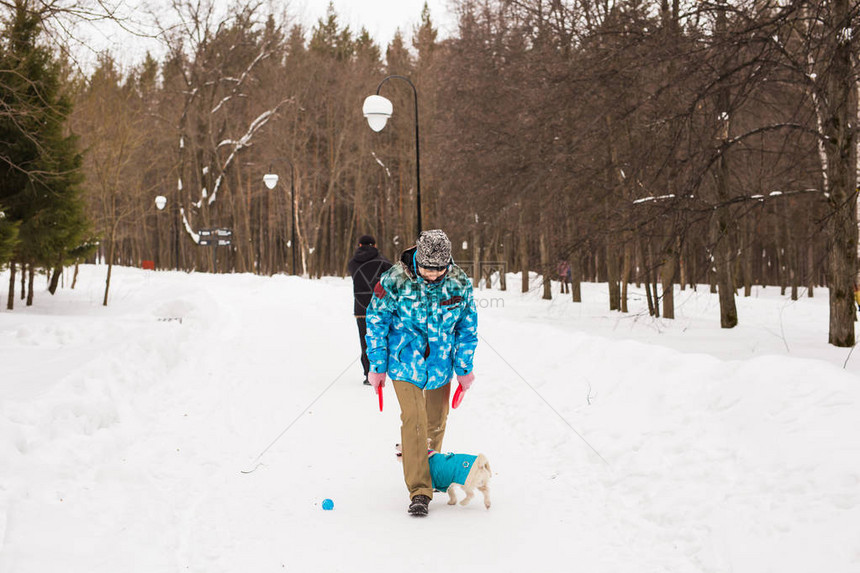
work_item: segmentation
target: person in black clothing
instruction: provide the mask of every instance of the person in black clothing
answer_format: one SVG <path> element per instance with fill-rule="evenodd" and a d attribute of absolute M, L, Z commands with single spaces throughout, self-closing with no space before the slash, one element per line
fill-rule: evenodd
<path fill-rule="evenodd" d="M 353 279 L 354 293 L 354 313 L 358 327 L 361 349 L 361 358 L 364 374 L 364 385 L 370 385 L 368 380 L 369 362 L 366 352 L 366 326 L 365 313 L 370 304 L 374 288 L 378 281 L 381 274 L 392 267 L 392 263 L 379 253 L 375 245 L 375 238 L 369 235 L 363 235 L 358 242 L 358 247 L 348 264 L 348 269 Z"/>

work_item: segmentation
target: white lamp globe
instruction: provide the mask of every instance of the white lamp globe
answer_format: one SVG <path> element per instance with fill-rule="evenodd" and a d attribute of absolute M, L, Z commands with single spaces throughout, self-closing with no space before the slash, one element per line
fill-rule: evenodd
<path fill-rule="evenodd" d="M 265 185 L 269 190 L 274 189 L 278 182 L 279 178 L 277 174 L 272 173 L 264 174 L 263 180 Z"/>
<path fill-rule="evenodd" d="M 155 198 L 155 204 L 158 210 L 163 210 L 166 205 L 167 201 L 166 197 L 160 195 Z"/>
<path fill-rule="evenodd" d="M 378 132 L 382 130 L 393 113 L 393 106 L 391 101 L 382 96 L 376 95 L 371 95 L 366 98 L 363 105 L 363 113 L 367 120 L 369 125 L 374 131 Z"/>

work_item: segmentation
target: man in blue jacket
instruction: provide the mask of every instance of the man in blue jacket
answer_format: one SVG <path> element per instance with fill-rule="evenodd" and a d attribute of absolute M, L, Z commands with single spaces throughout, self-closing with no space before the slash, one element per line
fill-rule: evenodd
<path fill-rule="evenodd" d="M 384 386 L 386 376 L 392 380 L 401 410 L 401 437 L 404 478 L 410 495 L 409 513 L 416 516 L 426 515 L 433 492 L 427 449 L 440 450 L 446 426 L 451 379 L 455 374 L 463 390 L 468 390 L 474 380 L 473 357 L 477 342 L 477 316 L 470 278 L 452 261 L 450 241 L 442 230 L 422 231 L 415 246 L 403 252 L 398 263 L 382 275 L 374 290 L 374 296 L 366 314 L 367 330 L 367 354 L 370 364 L 368 379 L 375 389 Z"/>

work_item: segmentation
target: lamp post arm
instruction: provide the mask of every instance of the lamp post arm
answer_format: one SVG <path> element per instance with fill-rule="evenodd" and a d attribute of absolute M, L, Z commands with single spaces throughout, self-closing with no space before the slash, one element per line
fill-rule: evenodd
<path fill-rule="evenodd" d="M 392 79 L 399 79 L 407 82 L 412 89 L 414 98 L 414 125 L 416 158 L 416 191 L 417 213 L 417 229 L 416 236 L 422 232 L 422 212 L 421 197 L 420 174 L 419 119 L 417 89 L 413 83 L 408 77 L 400 75 L 390 75 L 382 80 L 378 86 L 376 93 L 378 95 L 383 85 L 388 81 Z"/>
<path fill-rule="evenodd" d="M 285 157 L 277 157 L 270 162 L 270 165 L 269 170 L 272 171 L 272 163 L 275 161 L 281 161 L 286 163 L 290 166 L 291 170 L 291 177 L 294 170 L 294 168 L 293 164 L 290 159 L 289 159 Z"/>
<path fill-rule="evenodd" d="M 400 75 L 390 75 L 383 79 L 378 86 L 376 93 L 378 96 L 382 86 L 387 82 L 392 79 L 398 79 L 406 81 L 411 87 L 417 98 L 417 91 L 412 81 L 408 77 Z"/>

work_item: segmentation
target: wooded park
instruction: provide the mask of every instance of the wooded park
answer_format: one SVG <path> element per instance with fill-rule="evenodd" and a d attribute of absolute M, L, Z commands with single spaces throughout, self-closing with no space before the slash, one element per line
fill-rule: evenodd
<path fill-rule="evenodd" d="M 572 268 L 571 301 L 578 301 L 580 281 L 607 282 L 611 309 L 627 312 L 627 284 L 647 284 L 652 315 L 674 318 L 673 287 L 710 288 L 719 293 L 722 327 L 738 324 L 735 296 L 749 296 L 752 285 L 774 286 L 795 300 L 826 286 L 830 297 L 830 344 L 853 347 L 858 259 L 857 185 L 860 5 L 850 0 L 657 0 L 456 0 L 457 32 L 442 39 L 427 8 L 386 46 L 342 23 L 334 8 L 310 27 L 276 4 L 239 0 L 223 15 L 212 0 L 175 0 L 160 18 L 163 53 L 129 65 L 119 54 L 101 52 L 93 69 L 76 66 L 54 21 L 92 16 L 104 2 L 83 13 L 74 3 L 0 0 L 3 22 L 0 63 L 0 263 L 12 267 L 6 308 L 21 294 L 32 303 L 35 275 L 45 274 L 53 293 L 64 267 L 84 262 L 139 266 L 150 260 L 158 270 L 343 276 L 359 235 L 373 233 L 383 254 L 392 260 L 416 238 L 419 173 L 422 228 L 444 228 L 455 246 L 455 259 L 473 270 L 475 283 L 502 269 L 523 274 L 523 291 L 540 287 L 547 298 L 560 260 Z M 378 134 L 367 126 L 361 103 L 378 90 L 394 104 L 391 120 Z M 230 229 L 230 244 L 218 247 L 200 245 L 201 229 Z M 262 179 L 272 172 L 280 177 L 271 190 Z M 540 285 L 528 282 L 529 270 L 545 278 Z"/>

